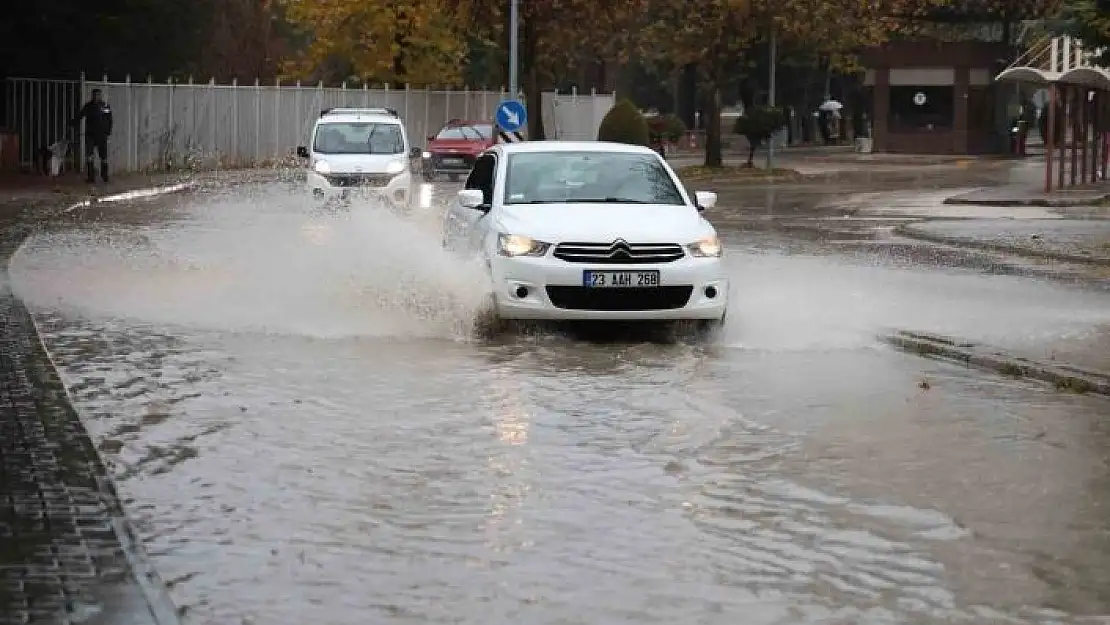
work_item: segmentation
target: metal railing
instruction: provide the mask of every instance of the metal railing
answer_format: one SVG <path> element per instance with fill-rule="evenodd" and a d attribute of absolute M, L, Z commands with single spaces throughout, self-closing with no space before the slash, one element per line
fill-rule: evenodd
<path fill-rule="evenodd" d="M 493 119 L 496 104 L 508 95 L 506 91 L 438 90 L 419 88 L 388 89 L 368 86 L 329 88 L 323 86 L 201 83 L 78 81 L 51 81 L 19 78 L 8 79 L 7 125 L 21 136 L 21 163 L 32 163 L 35 152 L 64 136 L 66 123 L 94 89 L 100 89 L 114 112 L 114 129 L 109 146 L 109 161 L 117 172 L 187 168 L 248 166 L 279 162 L 290 157 L 297 146 L 305 144 L 321 109 L 333 107 L 388 107 L 396 109 L 403 119 L 411 142 L 419 147 L 449 119 Z M 541 108 L 548 138 L 592 139 L 614 100 L 613 94 L 566 95 L 544 94 Z M 76 142 L 67 160 L 73 165 L 80 166 L 80 141 Z"/>
<path fill-rule="evenodd" d="M 28 167 L 35 162 L 38 151 L 65 137 L 67 125 L 82 103 L 81 81 L 30 79 L 8 79 L 5 84 L 4 95 L 5 118 L 0 125 L 5 129 L 19 136 L 19 162 Z M 81 158 L 79 141 L 70 146 L 66 159 L 67 166 L 73 167 L 80 164 Z"/>

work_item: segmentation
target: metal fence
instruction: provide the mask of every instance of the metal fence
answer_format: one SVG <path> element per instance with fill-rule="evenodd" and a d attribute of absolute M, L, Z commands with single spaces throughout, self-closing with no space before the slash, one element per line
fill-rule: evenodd
<path fill-rule="evenodd" d="M 395 108 L 404 120 L 411 142 L 419 147 L 449 119 L 492 119 L 496 104 L 508 94 L 494 91 L 371 88 L 367 86 L 332 88 L 296 85 L 186 84 L 144 82 L 56 81 L 17 78 L 8 79 L 5 126 L 19 135 L 21 163 L 32 163 L 35 152 L 64 136 L 67 122 L 94 89 L 101 89 L 114 114 L 114 129 L 109 148 L 109 160 L 116 171 L 137 171 L 183 167 L 248 166 L 284 160 L 307 141 L 313 123 L 323 108 L 383 106 Z M 548 138 L 569 139 L 594 139 L 602 119 L 615 102 L 613 94 L 565 95 L 545 93 L 542 99 L 542 113 Z M 80 166 L 80 137 L 66 160 L 72 166 Z"/>

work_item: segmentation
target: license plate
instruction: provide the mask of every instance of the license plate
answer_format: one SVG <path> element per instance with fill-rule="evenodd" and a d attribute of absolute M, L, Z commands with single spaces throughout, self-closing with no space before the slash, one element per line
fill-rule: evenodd
<path fill-rule="evenodd" d="M 445 165 L 454 165 L 459 166 L 464 165 L 464 160 L 460 158 L 444 158 L 441 162 Z"/>
<path fill-rule="evenodd" d="M 583 286 L 589 288 L 646 288 L 660 286 L 660 272 L 656 270 L 644 271 L 617 271 L 587 270 L 583 273 Z"/>

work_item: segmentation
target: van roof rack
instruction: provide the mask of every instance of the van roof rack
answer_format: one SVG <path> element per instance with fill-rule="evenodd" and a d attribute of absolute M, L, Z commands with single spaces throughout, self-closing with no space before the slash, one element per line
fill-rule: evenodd
<path fill-rule="evenodd" d="M 333 107 L 320 110 L 320 118 L 327 115 L 346 114 L 368 114 L 387 115 L 400 118 L 396 109 L 388 107 L 347 108 L 341 107 Z"/>

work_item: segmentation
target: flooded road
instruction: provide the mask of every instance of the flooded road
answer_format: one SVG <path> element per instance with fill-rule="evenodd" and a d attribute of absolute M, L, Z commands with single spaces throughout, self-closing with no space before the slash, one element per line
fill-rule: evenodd
<path fill-rule="evenodd" d="M 1110 613 L 1109 402 L 891 351 L 875 335 L 889 327 L 944 333 L 1016 348 L 1039 349 L 1059 341 L 1079 341 L 1110 319 L 1110 294 L 969 268 L 897 265 L 830 253 L 822 244 L 797 240 L 787 249 L 734 208 L 719 215 L 737 288 L 725 334 L 713 343 L 635 340 L 591 342 L 555 333 L 478 338 L 470 333 L 481 296 L 481 272 L 440 253 L 435 209 L 411 221 L 358 208 L 350 218 L 315 213 L 284 188 L 249 187 L 152 204 L 106 207 L 64 228 L 34 236 L 12 261 L 13 281 L 30 308 L 85 420 L 111 466 L 147 548 L 188 623 L 537 623 L 1020 623 L 1097 622 L 1080 618 Z"/>

